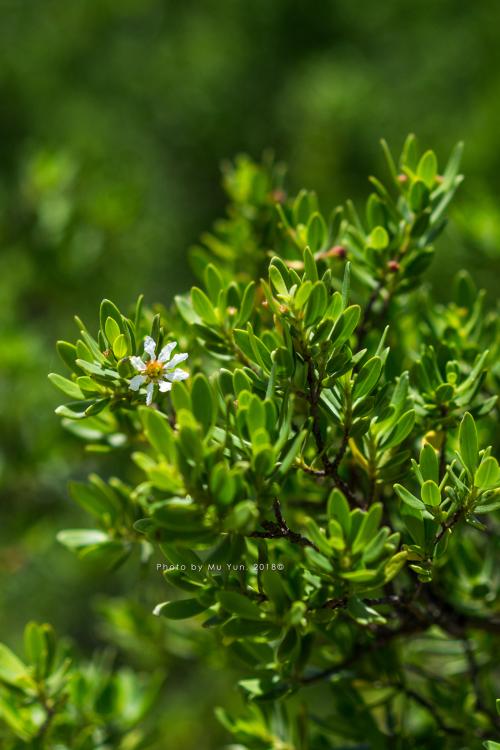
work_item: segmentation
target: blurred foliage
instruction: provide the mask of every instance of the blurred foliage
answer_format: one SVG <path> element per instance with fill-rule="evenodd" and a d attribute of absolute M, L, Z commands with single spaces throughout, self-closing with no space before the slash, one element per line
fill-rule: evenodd
<path fill-rule="evenodd" d="M 90 626 L 96 570 L 73 562 L 53 540 L 60 527 L 79 525 L 81 518 L 67 500 L 66 479 L 75 473 L 78 442 L 62 433 L 50 415 L 58 400 L 44 374 L 55 367 L 52 339 L 69 336 L 71 315 L 77 311 L 94 323 L 96 303 L 105 294 L 123 305 L 143 290 L 149 298 L 166 300 L 186 288 L 190 275 L 186 250 L 223 210 L 224 194 L 216 188 L 219 163 L 236 153 L 247 152 L 256 157 L 268 148 L 290 165 L 289 185 L 315 187 L 323 206 L 366 193 L 366 175 L 381 167 L 376 142 L 381 133 L 396 145 L 413 128 L 442 155 L 458 139 L 466 142 L 463 165 L 467 177 L 429 277 L 444 301 L 452 295 L 449 280 L 457 269 L 467 265 L 479 285 L 495 293 L 499 269 L 500 212 L 497 197 L 500 157 L 496 144 L 499 107 L 500 70 L 497 37 L 500 9 L 490 3 L 423 2 L 409 7 L 393 0 L 379 5 L 338 0 L 312 6 L 294 0 L 181 3 L 152 0 L 75 0 L 71 3 L 49 0 L 37 4 L 3 0 L 0 34 L 0 402 L 2 436 L 0 449 L 1 543 L 0 555 L 2 639 L 20 649 L 25 621 L 45 618 L 76 639 L 86 658 L 110 631 Z M 116 575 L 100 575 L 101 594 L 118 595 L 140 587 L 129 568 Z M 187 747 L 212 747 L 212 737 L 196 735 L 187 718 L 177 741 Z M 75 478 L 80 478 L 96 467 L 91 453 Z M 119 470 L 121 456 L 106 459 L 109 475 Z M 187 673 L 186 695 L 194 688 Z"/>

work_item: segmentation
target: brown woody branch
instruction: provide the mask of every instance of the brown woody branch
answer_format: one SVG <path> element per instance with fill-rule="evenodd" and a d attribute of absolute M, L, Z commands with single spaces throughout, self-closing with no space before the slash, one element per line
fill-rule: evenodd
<path fill-rule="evenodd" d="M 319 551 L 315 544 L 306 537 L 299 533 L 291 530 L 284 519 L 281 510 L 279 499 L 275 498 L 273 502 L 273 509 L 276 520 L 275 522 L 265 520 L 260 524 L 265 531 L 260 531 L 253 532 L 250 536 L 254 538 L 273 539 L 286 539 L 292 543 L 304 547 L 310 547 Z"/>

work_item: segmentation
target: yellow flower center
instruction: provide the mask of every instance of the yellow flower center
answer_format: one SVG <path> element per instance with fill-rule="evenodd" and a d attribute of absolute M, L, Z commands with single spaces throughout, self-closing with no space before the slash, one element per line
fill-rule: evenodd
<path fill-rule="evenodd" d="M 155 380 L 159 378 L 163 373 L 164 367 L 163 363 L 162 363 L 157 360 L 150 360 L 146 366 L 145 373 L 146 377 L 151 380 Z"/>

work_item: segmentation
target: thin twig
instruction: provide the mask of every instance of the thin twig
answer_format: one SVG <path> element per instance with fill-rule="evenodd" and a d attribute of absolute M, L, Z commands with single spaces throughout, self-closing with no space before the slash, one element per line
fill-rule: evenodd
<path fill-rule="evenodd" d="M 458 508 L 452 515 L 452 516 L 443 523 L 441 529 L 436 536 L 434 543 L 435 546 L 440 542 L 444 535 L 456 525 L 460 519 L 463 512 L 463 508 Z"/>
<path fill-rule="evenodd" d="M 254 538 L 273 539 L 286 539 L 292 543 L 296 544 L 303 547 L 310 547 L 319 551 L 316 545 L 306 537 L 299 533 L 291 530 L 284 519 L 281 510 L 279 499 L 275 498 L 273 502 L 273 511 L 277 522 L 263 521 L 260 525 L 266 530 L 253 532 L 250 536 Z"/>
<path fill-rule="evenodd" d="M 346 452 L 349 440 L 349 427 L 347 423 L 344 427 L 341 444 L 337 453 L 332 463 L 332 471 L 337 473 L 340 464 Z"/>
<path fill-rule="evenodd" d="M 306 473 L 318 478 L 322 478 L 326 476 L 325 470 L 317 469 L 306 464 L 299 458 L 295 460 L 296 466 Z"/>

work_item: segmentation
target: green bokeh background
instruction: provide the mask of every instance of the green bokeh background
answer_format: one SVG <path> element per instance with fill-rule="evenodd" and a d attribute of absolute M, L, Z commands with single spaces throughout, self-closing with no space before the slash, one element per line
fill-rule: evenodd
<path fill-rule="evenodd" d="M 340 0 L 310 3 L 293 0 L 189 0 L 179 3 L 150 0 L 42 0 L 37 3 L 1 0 L 0 56 L 0 639 L 17 648 L 27 619 L 49 620 L 71 638 L 83 656 L 114 643 L 117 660 L 144 669 L 165 665 L 169 671 L 160 716 L 173 748 L 218 748 L 223 736 L 211 714 L 214 703 L 237 703 L 220 655 L 194 640 L 186 626 L 167 634 L 150 612 L 152 605 L 162 598 L 162 580 L 153 568 L 140 574 L 133 563 L 118 573 L 102 573 L 75 560 L 53 540 L 58 529 L 88 522 L 67 497 L 67 478 L 84 476 L 98 465 L 90 455 L 82 460 L 82 446 L 63 432 L 53 412 L 59 397 L 45 378 L 48 371 L 60 368 L 53 341 L 73 335 L 72 315 L 77 313 L 94 325 L 102 295 L 126 307 L 142 291 L 148 300 L 166 303 L 192 281 L 186 250 L 223 210 L 225 200 L 219 185 L 219 163 L 243 151 L 257 158 L 268 148 L 289 165 L 289 188 L 315 188 L 325 209 L 349 197 L 361 201 L 368 192 L 367 175 L 383 169 L 377 141 L 382 135 L 398 150 L 409 130 L 444 158 L 457 140 L 465 139 L 465 181 L 430 276 L 437 294 L 446 298 L 452 273 L 465 264 L 495 300 L 500 259 L 500 212 L 498 204 L 500 164 L 500 4 L 429 0 L 413 4 L 390 0 L 380 3 Z M 101 472 L 112 473 L 120 457 L 99 462 Z M 143 632 L 151 632 L 155 648 L 148 646 Z"/>

